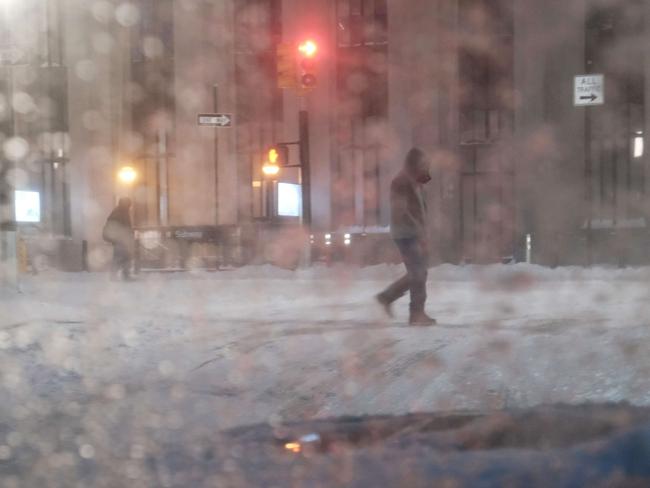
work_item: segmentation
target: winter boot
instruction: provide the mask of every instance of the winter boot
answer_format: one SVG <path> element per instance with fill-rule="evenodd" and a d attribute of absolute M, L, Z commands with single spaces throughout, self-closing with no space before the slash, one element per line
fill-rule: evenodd
<path fill-rule="evenodd" d="M 125 269 L 125 270 L 122 271 L 122 281 L 126 282 L 130 282 L 135 281 L 135 279 L 133 275 L 132 275 L 130 271 Z"/>
<path fill-rule="evenodd" d="M 384 294 L 379 294 L 375 296 L 376 300 L 382 308 L 382 309 L 386 315 L 390 318 L 394 318 L 394 314 L 392 310 L 392 302 L 386 299 L 383 295 Z"/>
<path fill-rule="evenodd" d="M 423 311 L 418 311 L 414 312 L 411 312 L 409 320 L 409 325 L 416 326 L 431 326 L 437 324 L 436 320 L 430 317 Z"/>

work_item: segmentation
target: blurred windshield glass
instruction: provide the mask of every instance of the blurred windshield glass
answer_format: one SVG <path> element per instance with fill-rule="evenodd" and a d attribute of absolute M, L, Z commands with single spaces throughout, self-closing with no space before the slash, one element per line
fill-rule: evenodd
<path fill-rule="evenodd" d="M 629 431 L 647 427 L 649 394 L 650 202 L 646 132 L 650 121 L 650 3 L 643 0 L 439 0 L 0 0 L 0 398 L 0 477 L 2 486 L 477 486 L 500 486 L 511 478 L 513 486 L 574 486 L 650 479 L 644 463 L 627 462 Z M 498 451 L 493 463 L 514 477 L 492 477 L 488 462 L 476 452 Z M 445 461 L 428 457 L 430 451 L 471 457 Z M 347 474 L 331 467 L 350 462 Z M 461 476 L 456 466 L 475 467 Z"/>

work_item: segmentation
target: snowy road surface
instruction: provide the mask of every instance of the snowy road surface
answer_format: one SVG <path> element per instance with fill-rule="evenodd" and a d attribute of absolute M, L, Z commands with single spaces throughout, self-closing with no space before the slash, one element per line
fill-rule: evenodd
<path fill-rule="evenodd" d="M 25 280 L 22 294 L 3 293 L 0 303 L 1 423 L 9 440 L 0 438 L 0 445 L 23 444 L 30 434 L 42 436 L 50 424 L 43 421 L 55 413 L 67 419 L 70 437 L 83 444 L 90 435 L 94 451 L 104 439 L 114 452 L 155 431 L 162 436 L 191 436 L 194 431 L 208 432 L 245 424 L 299 420 L 353 414 L 372 414 L 530 406 L 542 403 L 626 401 L 642 405 L 650 405 L 650 270 L 551 270 L 525 266 L 461 268 L 445 266 L 432 270 L 429 283 L 429 310 L 440 322 L 431 329 L 405 326 L 407 299 L 396 306 L 397 321 L 382 319 L 371 297 L 400 272 L 398 267 L 382 267 L 365 270 L 311 270 L 294 273 L 262 267 L 212 274 L 145 275 L 137 283 L 116 283 L 99 274 L 45 274 Z M 76 439 L 74 421 L 84 426 L 83 440 Z"/>

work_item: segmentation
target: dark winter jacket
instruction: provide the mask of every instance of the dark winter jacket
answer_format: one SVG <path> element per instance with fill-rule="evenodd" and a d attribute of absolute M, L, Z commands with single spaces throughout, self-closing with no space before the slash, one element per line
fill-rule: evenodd
<path fill-rule="evenodd" d="M 104 227 L 103 234 L 103 239 L 115 245 L 121 245 L 131 249 L 134 239 L 132 224 L 129 211 L 129 206 L 122 205 L 118 205 L 111 213 L 108 218 Z"/>
<path fill-rule="evenodd" d="M 392 180 L 390 192 L 391 222 L 390 228 L 393 239 L 418 238 L 423 238 L 426 233 L 425 229 L 426 215 L 426 207 L 422 193 L 421 185 L 415 181 L 403 170 Z"/>
<path fill-rule="evenodd" d="M 428 166 L 424 154 L 419 149 L 412 149 L 407 156 L 406 162 L 404 167 L 391 183 L 390 194 L 391 220 L 391 234 L 394 239 L 416 238 L 421 239 L 426 237 L 426 216 L 427 210 L 422 188 L 423 184 L 430 180 Z"/>

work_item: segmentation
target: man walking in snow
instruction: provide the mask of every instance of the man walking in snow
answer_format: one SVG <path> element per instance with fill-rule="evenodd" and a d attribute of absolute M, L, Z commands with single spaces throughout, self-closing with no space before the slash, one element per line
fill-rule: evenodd
<path fill-rule="evenodd" d="M 426 289 L 428 262 L 426 223 L 426 205 L 423 194 L 423 186 L 431 180 L 428 161 L 424 152 L 417 148 L 413 148 L 407 154 L 404 167 L 391 183 L 390 196 L 391 215 L 390 226 L 391 234 L 399 250 L 407 271 L 406 275 L 392 284 L 376 297 L 388 315 L 393 317 L 391 304 L 410 290 L 410 325 L 425 326 L 437 323 L 425 313 Z"/>
<path fill-rule="evenodd" d="M 132 203 L 130 199 L 125 197 L 120 199 L 117 206 L 111 213 L 108 218 L 104 227 L 103 234 L 103 239 L 113 245 L 113 266 L 112 270 L 113 276 L 117 277 L 120 271 L 122 272 L 122 279 L 126 281 L 131 280 L 131 265 L 134 248 L 134 237 L 130 214 L 130 210 Z"/>

